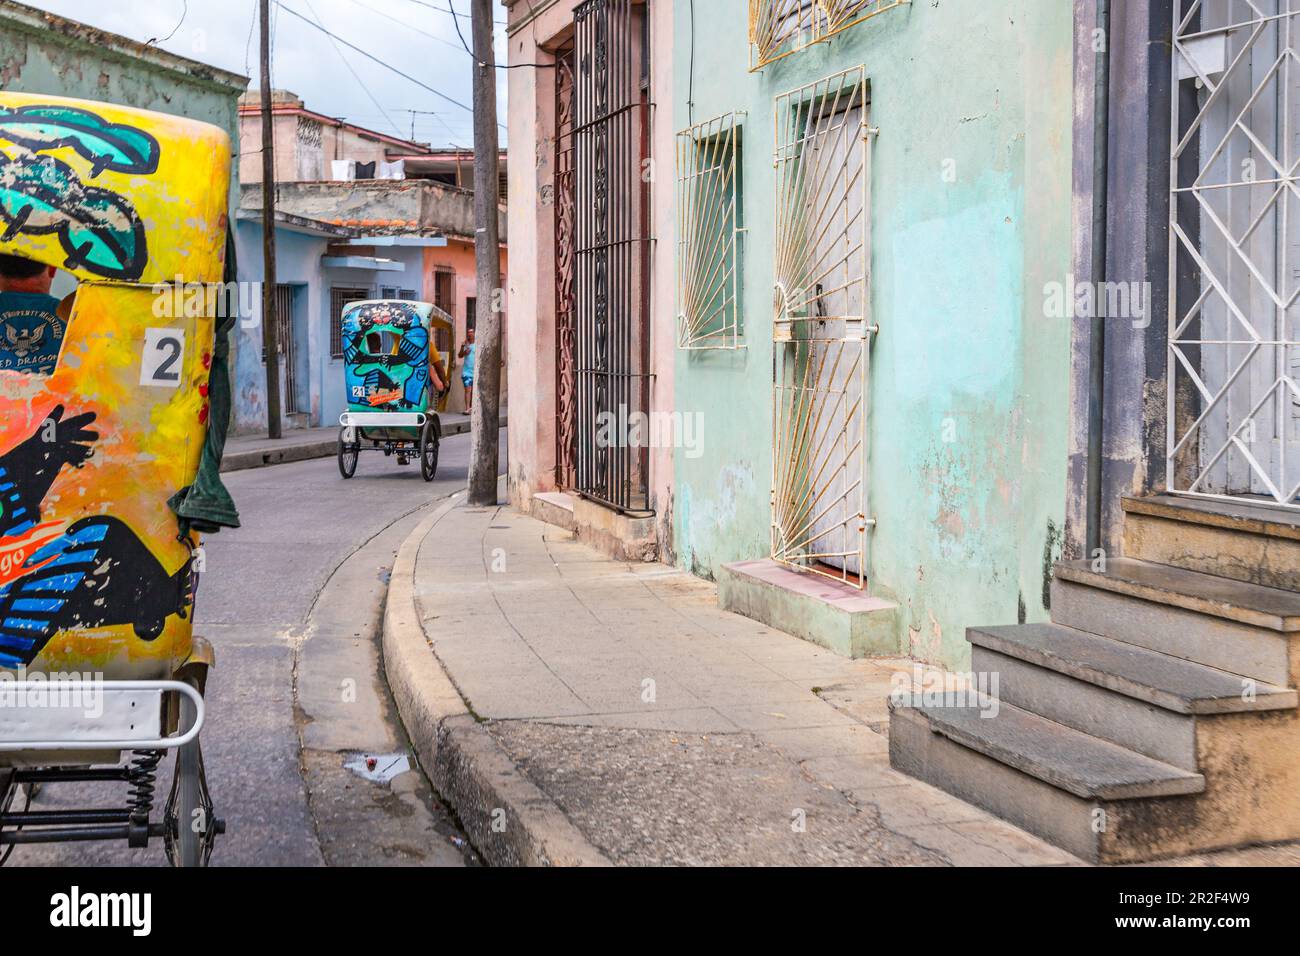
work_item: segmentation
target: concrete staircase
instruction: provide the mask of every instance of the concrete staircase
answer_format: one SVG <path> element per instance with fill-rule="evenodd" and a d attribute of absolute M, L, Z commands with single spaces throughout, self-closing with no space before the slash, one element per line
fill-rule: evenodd
<path fill-rule="evenodd" d="M 1300 839 L 1300 711 L 1295 688 L 1300 677 L 1300 516 L 1267 509 L 1158 496 L 1125 501 L 1124 555 L 1095 570 L 1088 561 L 1058 564 L 1052 586 L 1052 623 L 968 629 L 974 673 L 997 675 L 985 698 L 954 691 L 935 699 L 910 697 L 891 700 L 890 751 L 894 767 L 966 799 L 1092 862 L 1129 862 L 1252 843 Z"/>

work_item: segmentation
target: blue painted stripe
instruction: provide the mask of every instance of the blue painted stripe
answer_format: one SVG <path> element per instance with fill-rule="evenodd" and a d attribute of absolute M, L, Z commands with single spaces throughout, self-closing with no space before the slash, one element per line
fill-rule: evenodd
<path fill-rule="evenodd" d="M 63 536 L 43 546 L 28 559 L 31 564 L 37 564 L 64 553 L 71 553 L 94 556 L 99 542 L 92 540 L 83 540 L 78 536 Z"/>
<path fill-rule="evenodd" d="M 99 552 L 95 548 L 77 551 L 71 551 L 61 555 L 43 566 L 50 568 L 65 566 L 93 564 Z M 39 559 L 34 556 L 28 563 L 44 563 L 45 558 Z"/>
<path fill-rule="evenodd" d="M 93 524 L 79 530 L 74 534 L 66 536 L 71 540 L 81 543 L 102 542 L 106 536 L 108 528 L 108 524 Z"/>
<path fill-rule="evenodd" d="M 10 635 L 0 632 L 0 645 L 13 647 L 25 650 L 33 647 L 36 639 L 23 636 Z"/>
<path fill-rule="evenodd" d="M 24 666 L 26 662 L 24 658 L 19 657 L 0 651 L 0 667 L 4 667 L 12 669 L 16 669 Z"/>
<path fill-rule="evenodd" d="M 62 592 L 69 592 L 75 589 L 84 578 L 84 574 L 80 573 L 65 574 L 26 581 L 22 589 L 23 593 Z"/>
<path fill-rule="evenodd" d="M 58 611 L 67 603 L 65 599 L 55 598 L 38 599 L 34 598 L 18 598 L 12 604 L 12 610 L 22 612 L 54 613 Z"/>
<path fill-rule="evenodd" d="M 44 632 L 48 627 L 50 622 L 45 620 L 35 620 L 27 618 L 13 617 L 4 619 L 3 627 L 12 631 L 33 631 Z"/>

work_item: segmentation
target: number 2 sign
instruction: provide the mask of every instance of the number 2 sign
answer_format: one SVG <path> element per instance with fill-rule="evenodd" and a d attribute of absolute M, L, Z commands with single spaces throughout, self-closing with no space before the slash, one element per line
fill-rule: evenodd
<path fill-rule="evenodd" d="M 181 381 L 184 350 L 184 330 L 169 328 L 146 328 L 145 333 L 140 384 L 146 386 L 177 388 Z"/>

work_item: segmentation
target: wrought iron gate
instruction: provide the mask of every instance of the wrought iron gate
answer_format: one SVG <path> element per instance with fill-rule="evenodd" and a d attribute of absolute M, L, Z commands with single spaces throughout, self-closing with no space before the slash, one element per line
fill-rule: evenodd
<path fill-rule="evenodd" d="M 833 75 L 775 99 L 776 251 L 773 339 L 773 459 L 771 545 L 774 560 L 865 588 L 867 531 L 873 525 L 867 496 L 870 346 L 877 329 L 870 321 L 870 208 L 871 148 L 865 67 Z"/>
<path fill-rule="evenodd" d="M 1300 0 L 1175 0 L 1171 177 L 1167 488 L 1174 492 L 1218 498 L 1247 498 L 1253 502 L 1300 509 L 1300 270 L 1300 76 L 1296 45 L 1300 38 Z"/>
<path fill-rule="evenodd" d="M 649 368 L 650 219 L 648 161 L 650 128 L 648 32 L 644 5 L 630 0 L 587 0 L 575 10 L 575 89 L 573 127 L 575 194 L 575 271 L 576 491 L 624 512 L 649 512 L 648 450 L 633 422 L 648 410 Z"/>
<path fill-rule="evenodd" d="M 571 45 L 557 53 L 556 88 L 556 123 L 554 177 L 555 229 L 555 314 L 556 486 L 562 489 L 575 489 L 577 482 L 576 441 L 575 302 L 574 288 L 575 270 L 574 254 L 575 244 L 574 134 L 573 119 L 574 97 L 574 53 Z"/>

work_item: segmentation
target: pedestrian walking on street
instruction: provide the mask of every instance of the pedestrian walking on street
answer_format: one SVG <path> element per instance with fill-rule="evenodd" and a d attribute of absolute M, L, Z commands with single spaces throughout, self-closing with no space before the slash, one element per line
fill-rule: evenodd
<path fill-rule="evenodd" d="M 467 337 L 459 351 L 459 357 L 462 362 L 461 376 L 464 389 L 464 397 L 465 411 L 467 415 L 471 412 L 476 356 L 475 329 L 471 326 L 467 331 Z"/>

